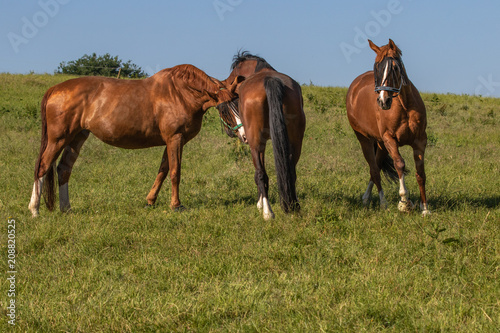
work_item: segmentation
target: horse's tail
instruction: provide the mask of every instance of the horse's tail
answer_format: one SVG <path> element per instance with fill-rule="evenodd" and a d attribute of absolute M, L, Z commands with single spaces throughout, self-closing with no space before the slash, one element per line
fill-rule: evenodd
<path fill-rule="evenodd" d="M 399 177 L 396 169 L 394 165 L 394 161 L 388 153 L 381 163 L 380 168 L 387 180 L 391 182 L 396 183 L 399 181 Z M 375 143 L 375 152 L 379 149 L 378 145 L 379 144 Z M 409 172 L 408 171 L 405 166 L 404 171 L 403 171 L 405 175 Z"/>
<path fill-rule="evenodd" d="M 44 153 L 47 147 L 48 142 L 47 125 L 47 121 L 46 112 L 47 102 L 52 92 L 52 89 L 49 89 L 44 96 L 41 103 L 41 120 L 42 124 L 41 129 L 41 143 L 39 155 L 36 162 L 35 167 L 34 175 L 35 181 L 35 185 L 37 188 L 39 184 L 38 180 L 41 176 L 40 174 L 39 176 L 41 160 Z M 54 167 L 50 166 L 46 173 L 43 188 L 45 203 L 48 209 L 51 211 L 54 209 L 55 195 L 54 171 Z"/>
<path fill-rule="evenodd" d="M 291 154 L 290 147 L 283 109 L 284 84 L 280 79 L 272 77 L 267 77 L 264 82 L 269 108 L 269 116 L 270 132 L 273 148 L 278 187 L 280 198 L 281 207 L 286 212 L 299 210 L 300 208 L 296 195 L 296 190 L 295 186 L 296 176 L 295 166 L 291 158 Z"/>

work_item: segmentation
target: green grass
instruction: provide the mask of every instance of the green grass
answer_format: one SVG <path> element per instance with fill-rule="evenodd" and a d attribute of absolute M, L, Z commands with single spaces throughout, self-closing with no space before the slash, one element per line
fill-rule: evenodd
<path fill-rule="evenodd" d="M 201 133 L 184 147 L 180 201 L 189 209 L 180 214 L 169 211 L 170 185 L 166 180 L 155 209 L 144 209 L 145 198 L 155 178 L 164 149 L 126 150 L 110 147 L 91 137 L 84 145 L 69 183 L 73 213 L 49 212 L 42 206 L 39 218 L 32 219 L 27 208 L 33 183 L 33 170 L 39 147 L 40 132 L 39 105 L 46 88 L 70 77 L 0 74 L 0 210 L 3 221 L 0 236 L 2 257 L 0 287 L 0 332 L 10 328 L 7 322 L 7 217 L 16 218 L 17 279 L 16 284 L 16 330 L 34 332 L 140 332 L 144 331 L 269 332 L 498 332 L 500 321 L 500 236 L 500 131 L 500 100 L 469 96 L 422 94 L 428 110 L 429 146 L 426 153 L 427 190 L 432 216 L 423 219 L 418 212 L 403 215 L 397 211 L 398 187 L 384 184 L 390 210 L 379 211 L 377 198 L 367 210 L 360 203 L 369 178 L 367 165 L 347 120 L 344 101 L 346 89 L 303 86 L 307 124 L 303 153 L 298 166 L 298 192 L 303 210 L 299 215 L 285 216 L 279 207 L 270 147 L 267 166 L 270 177 L 270 197 L 277 218 L 266 223 L 256 209 L 257 190 L 253 180 L 254 169 L 247 148 L 222 134 L 216 110 L 207 112 Z M 414 177 L 406 177 L 412 200 L 418 201 L 418 188 Z M 410 147 L 401 148 L 411 174 L 415 171 Z"/>

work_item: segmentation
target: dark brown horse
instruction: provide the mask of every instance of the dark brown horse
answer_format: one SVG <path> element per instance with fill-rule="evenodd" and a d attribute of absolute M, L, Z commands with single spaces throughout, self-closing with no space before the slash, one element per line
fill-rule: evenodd
<path fill-rule="evenodd" d="M 405 174 L 405 163 L 399 152 L 399 146 L 410 145 L 413 149 L 413 154 L 416 167 L 416 176 L 420 191 L 420 206 L 423 216 L 430 214 L 427 203 L 425 188 L 426 177 L 424 167 L 424 155 L 427 143 L 426 126 L 426 108 L 417 89 L 408 78 L 401 58 L 402 52 L 391 39 L 387 45 L 379 47 L 369 40 L 370 47 L 375 51 L 376 55 L 374 69 L 359 76 L 354 80 L 349 88 L 346 99 L 347 114 L 350 123 L 361 145 L 364 156 L 370 167 L 370 181 L 363 197 L 363 204 L 368 205 L 370 200 L 373 184 L 377 186 L 379 193 L 381 207 L 388 207 L 381 185 L 380 170 L 384 171 L 389 178 L 399 182 L 400 186 L 399 193 L 401 199 L 398 205 L 399 211 L 407 211 L 413 209 L 404 180 Z"/>
<path fill-rule="evenodd" d="M 238 136 L 242 142 L 249 144 L 253 163 L 255 168 L 255 180 L 258 190 L 258 209 L 263 211 L 264 220 L 275 217 L 268 200 L 269 179 L 265 169 L 265 152 L 267 140 L 272 139 L 280 202 L 284 212 L 296 211 L 300 209 L 296 193 L 296 165 L 300 157 L 305 127 L 305 119 L 301 89 L 299 84 L 288 76 L 278 72 L 262 58 L 245 52 L 240 52 L 233 58 L 232 71 L 226 82 L 232 82 L 237 76 L 244 76 L 245 80 L 238 89 L 239 100 L 236 107 L 233 103 L 226 103 L 218 106 L 221 118 L 225 125 L 227 133 L 231 136 Z"/>
<path fill-rule="evenodd" d="M 35 167 L 35 180 L 29 209 L 35 217 L 39 214 L 40 199 L 43 185 L 47 194 L 46 203 L 50 211 L 54 208 L 55 193 L 54 188 L 54 166 L 58 157 L 63 152 L 57 168 L 59 187 L 60 209 L 65 212 L 70 209 L 68 190 L 68 183 L 73 166 L 85 141 L 91 133 L 104 142 L 117 147 L 135 149 L 166 145 L 159 171 L 153 186 L 147 197 L 147 205 L 153 205 L 163 182 L 170 170 L 172 189 L 170 208 L 175 209 L 182 208 L 179 198 L 179 185 L 181 173 L 181 161 L 183 146 L 200 132 L 203 115 L 208 108 L 235 98 L 234 92 L 239 78 L 227 86 L 192 65 L 182 65 L 164 70 L 145 80 L 122 80 L 100 77 L 86 77 L 69 80 L 50 88 L 44 96 L 41 105 L 42 133 L 40 152 Z"/>

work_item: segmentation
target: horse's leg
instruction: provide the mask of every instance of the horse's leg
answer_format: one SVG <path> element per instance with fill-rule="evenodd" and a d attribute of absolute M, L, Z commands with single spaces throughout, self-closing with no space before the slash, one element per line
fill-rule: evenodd
<path fill-rule="evenodd" d="M 366 190 L 362 197 L 363 204 L 365 207 L 368 206 L 371 200 L 372 191 L 374 184 L 374 182 L 370 179 Z"/>
<path fill-rule="evenodd" d="M 415 141 L 412 147 L 413 149 L 413 154 L 416 167 L 416 177 L 420 192 L 420 208 L 422 212 L 422 216 L 430 215 L 430 211 L 428 208 L 425 189 L 426 177 L 424 165 L 424 157 L 427 140 L 426 136 L 423 140 Z"/>
<path fill-rule="evenodd" d="M 379 170 L 378 172 L 379 182 L 381 181 L 380 172 L 383 168 L 383 164 L 389 154 L 388 151 L 377 143 L 376 146 L 376 151 L 375 158 L 377 166 Z M 380 204 L 382 208 L 387 209 L 388 204 L 385 198 L 383 190 L 379 192 Z"/>
<path fill-rule="evenodd" d="M 33 187 L 32 194 L 28 208 L 29 208 L 31 212 L 33 217 L 37 217 L 39 214 L 39 209 L 41 196 L 45 174 L 44 175 L 36 180 L 35 181 Z"/>
<path fill-rule="evenodd" d="M 368 184 L 367 188 L 362 198 L 364 206 L 368 206 L 370 202 L 371 198 L 371 193 L 374 185 L 376 185 L 379 194 L 380 202 L 380 207 L 384 209 L 387 208 L 387 202 L 385 198 L 381 183 L 380 168 L 378 164 L 373 141 L 356 132 L 355 133 L 360 143 L 364 156 L 366 160 L 369 165 L 370 171 L 370 180 Z"/>
<path fill-rule="evenodd" d="M 182 134 L 177 134 L 169 139 L 167 143 L 167 147 L 168 163 L 170 171 L 171 185 L 172 183 L 171 201 L 170 205 L 171 209 L 176 211 L 184 209 L 180 202 L 179 195 L 179 187 L 181 176 L 181 167 L 182 153 L 184 142 Z"/>
<path fill-rule="evenodd" d="M 398 146 L 396 142 L 393 138 L 388 135 L 384 135 L 384 144 L 392 158 L 394 162 L 394 166 L 398 174 L 400 186 L 399 190 L 400 200 L 398 204 L 398 209 L 403 212 L 406 212 L 413 209 L 413 203 L 409 200 L 408 195 L 408 191 L 406 187 L 404 178 L 405 178 L 404 172 L 405 168 L 405 162 L 399 152 Z"/>
<path fill-rule="evenodd" d="M 169 169 L 168 155 L 168 151 L 167 147 L 166 147 L 163 154 L 161 164 L 159 169 L 158 174 L 152 187 L 148 195 L 147 196 L 147 204 L 148 206 L 152 206 L 155 204 L 158 194 L 165 179 L 168 173 Z"/>
<path fill-rule="evenodd" d="M 54 142 L 48 141 L 44 150 L 40 152 L 36 165 L 37 169 L 35 171 L 35 179 L 31 199 L 28 207 L 32 213 L 32 216 L 35 217 L 39 215 L 39 209 L 42 192 L 42 188 L 45 182 L 48 181 L 48 186 L 52 187 L 53 181 L 53 173 L 52 168 L 63 148 L 67 143 L 66 139 Z M 53 205 L 53 198 L 49 196 L 47 205 L 52 209 Z M 49 175 L 48 179 L 45 178 Z"/>
<path fill-rule="evenodd" d="M 265 169 L 265 143 L 260 146 L 263 146 L 263 149 L 256 149 L 251 146 L 251 151 L 252 159 L 255 169 L 256 169 L 254 179 L 258 189 L 258 194 L 259 198 L 257 203 L 257 207 L 263 214 L 264 219 L 267 220 L 274 218 L 275 216 L 271 208 L 268 197 L 268 193 L 269 181 L 268 176 Z"/>
<path fill-rule="evenodd" d="M 300 158 L 301 154 L 303 137 L 304 129 L 302 128 L 298 130 L 295 128 L 291 128 L 291 126 L 286 127 L 288 130 L 290 146 L 291 155 L 291 159 L 294 166 L 293 171 L 293 184 L 296 185 L 297 174 L 296 167 Z M 294 198 L 295 206 L 290 208 L 293 211 L 300 211 L 300 206 L 297 195 L 296 190 L 294 194 Z M 296 189 L 296 186 L 293 187 Z"/>
<path fill-rule="evenodd" d="M 59 188 L 59 192 L 60 210 L 65 213 L 71 209 L 69 198 L 68 182 L 71 175 L 72 169 L 75 162 L 79 155 L 80 150 L 85 141 L 88 139 L 90 132 L 85 130 L 77 134 L 74 138 L 69 145 L 67 145 L 63 151 L 61 158 L 57 167 L 58 178 Z"/>
<path fill-rule="evenodd" d="M 301 208 L 297 195 L 296 188 L 297 173 L 296 168 L 298 161 L 300 157 L 301 143 L 299 146 L 292 144 L 291 147 L 291 157 L 293 165 L 293 170 L 292 174 L 294 187 L 295 191 L 293 194 L 293 206 L 289 208 L 291 209 L 290 210 L 295 212 L 299 212 Z"/>

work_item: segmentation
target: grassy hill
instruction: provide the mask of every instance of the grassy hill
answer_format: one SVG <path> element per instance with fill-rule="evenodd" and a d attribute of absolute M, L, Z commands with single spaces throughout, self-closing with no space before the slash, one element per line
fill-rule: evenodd
<path fill-rule="evenodd" d="M 234 331 L 307 332 L 336 331 L 497 332 L 500 322 L 499 284 L 500 250 L 500 99 L 469 96 L 422 94 L 428 111 L 429 146 L 426 152 L 427 192 L 432 215 L 424 220 L 418 212 L 403 214 L 397 211 L 398 187 L 385 183 L 389 211 L 379 211 L 377 200 L 366 210 L 360 200 L 369 179 L 368 168 L 345 114 L 345 88 L 303 86 L 307 127 L 298 173 L 297 189 L 303 212 L 287 217 L 279 208 L 271 149 L 268 145 L 267 169 L 270 176 L 270 195 L 277 219 L 266 223 L 256 209 L 257 192 L 253 179 L 254 170 L 248 148 L 222 134 L 216 109 L 208 110 L 200 134 L 185 146 L 182 168 L 181 201 L 189 209 L 180 214 L 169 211 L 170 183 L 166 180 L 155 209 L 144 209 L 145 198 L 156 176 L 163 149 L 127 150 L 110 147 L 92 137 L 84 144 L 69 184 L 73 213 L 49 212 L 42 206 L 39 218 L 33 219 L 27 208 L 33 184 L 33 171 L 40 144 L 39 104 L 46 89 L 70 76 L 0 74 L 0 211 L 4 226 L 1 233 L 2 271 L 7 272 L 7 223 L 9 216 L 16 220 L 16 327 L 19 331 L 126 332 L 153 331 Z M 0 331 L 8 328 L 9 285 L 6 272 L 0 280 Z M 411 176 L 415 170 L 410 147 L 401 148 Z M 406 177 L 412 200 L 418 202 L 418 188 L 414 177 Z"/>

